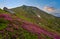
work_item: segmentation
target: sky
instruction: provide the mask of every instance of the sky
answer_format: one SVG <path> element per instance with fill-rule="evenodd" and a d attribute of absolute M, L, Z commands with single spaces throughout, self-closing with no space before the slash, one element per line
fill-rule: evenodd
<path fill-rule="evenodd" d="M 37 7 L 43 10 L 51 13 L 56 13 L 54 12 L 59 13 L 60 13 L 60 0 L 0 0 L 0 8 L 6 7 L 11 8 L 22 6 L 22 5 L 33 6 Z"/>

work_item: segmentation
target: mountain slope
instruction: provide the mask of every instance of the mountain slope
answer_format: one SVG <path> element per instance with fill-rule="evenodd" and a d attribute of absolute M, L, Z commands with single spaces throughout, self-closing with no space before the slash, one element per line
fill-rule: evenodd
<path fill-rule="evenodd" d="M 50 32 L 42 28 L 37 25 L 30 23 L 21 19 L 14 15 L 11 15 L 11 14 L 5 14 L 5 13 L 4 14 L 0 14 L 0 19 L 1 21 L 0 21 L 0 23 L 2 23 L 2 24 L 6 24 L 6 27 L 5 28 L 3 28 L 4 25 L 3 26 L 0 25 L 1 27 L 0 28 L 2 27 L 3 29 L 0 29 L 0 39 L 40 39 L 41 38 L 42 39 L 42 38 L 45 39 L 46 38 L 46 39 L 51 39 L 51 38 L 54 38 L 54 39 L 60 39 L 60 36 L 59 33 L 56 33 L 56 32 Z M 40 37 L 41 36 L 40 34 L 42 33 L 42 34 L 45 34 L 45 36 L 44 37 L 42 36 L 42 37 Z M 3 18 L 3 20 L 1 20 L 1 18 Z M 48 38 L 45 37 L 47 35 Z M 28 36 L 27 38 L 26 36 Z M 4 34 L 2 35 L 2 34 Z M 2 36 L 4 36 L 2 37 Z M 39 36 L 37 37 L 37 36 Z M 7 23 L 7 24 L 6 23 Z M 29 33 L 30 32 L 30 33 Z M 27 33 L 28 33 L 28 34 Z M 31 37 L 32 36 L 32 37 Z M 39 38 L 38 38 L 39 37 Z"/>
<path fill-rule="evenodd" d="M 35 24 L 42 25 L 40 26 L 46 29 L 49 29 L 51 31 L 55 31 L 60 33 L 60 19 L 56 17 L 45 12 L 35 7 L 29 6 L 27 6 L 23 5 L 23 6 L 11 9 L 16 12 L 15 14 L 22 19 L 26 20 L 27 21 L 31 22 Z"/>
<path fill-rule="evenodd" d="M 0 27 L 0 39 L 60 39 L 60 32 L 59 27 L 60 29 L 59 25 L 60 25 L 59 22 L 60 21 L 59 18 L 57 18 L 49 14 L 48 14 L 45 12 L 35 7 L 29 6 L 27 6 L 23 5 L 23 6 L 11 9 L 17 13 L 12 14 L 8 12 L 10 11 L 3 11 L 3 9 L 0 13 L 0 23 L 3 25 L 0 25 L 1 29 Z M 57 23 L 59 24 L 55 24 L 56 23 Z M 56 29 L 56 27 L 57 27 L 57 28 Z M 58 31 L 57 32 L 57 30 L 58 30 Z M 3 36 L 3 37 L 2 38 L 2 36 Z"/>
<path fill-rule="evenodd" d="M 32 39 L 30 38 L 34 39 L 38 39 L 37 35 L 30 33 L 22 28 L 21 27 L 22 22 L 23 23 L 21 19 L 16 16 L 2 10 L 3 11 L 0 10 L 1 11 L 0 16 L 0 39 Z M 4 13 L 3 14 L 3 12 L 4 12 Z M 28 37 L 27 38 L 27 36 L 28 36 Z"/>

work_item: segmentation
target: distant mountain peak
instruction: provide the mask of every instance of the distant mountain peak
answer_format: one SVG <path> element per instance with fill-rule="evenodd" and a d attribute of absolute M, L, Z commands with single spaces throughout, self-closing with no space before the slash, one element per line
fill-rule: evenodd
<path fill-rule="evenodd" d="M 21 5 L 24 6 L 28 6 L 26 5 Z"/>

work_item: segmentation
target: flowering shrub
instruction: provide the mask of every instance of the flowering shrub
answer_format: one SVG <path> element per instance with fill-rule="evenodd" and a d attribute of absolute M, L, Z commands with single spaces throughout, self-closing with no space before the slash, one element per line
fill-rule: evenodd
<path fill-rule="evenodd" d="M 7 18 L 10 18 L 9 15 L 5 14 L 0 14 L 0 30 L 1 30 L 7 27 L 8 22 L 9 24 L 10 19 Z"/>
<path fill-rule="evenodd" d="M 0 18 L 3 18 L 7 20 L 11 21 L 12 19 L 9 14 L 0 14 Z"/>

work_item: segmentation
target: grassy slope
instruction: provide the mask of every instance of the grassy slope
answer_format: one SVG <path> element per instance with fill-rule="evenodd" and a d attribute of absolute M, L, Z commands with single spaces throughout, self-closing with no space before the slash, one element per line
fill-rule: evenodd
<path fill-rule="evenodd" d="M 56 32 L 60 33 L 60 18 L 58 18 L 52 15 L 48 14 L 45 12 L 35 7 L 29 6 L 22 6 L 20 7 L 14 8 L 11 10 L 15 11 L 17 16 L 20 17 L 20 18 L 33 23 L 35 24 L 42 25 L 39 27 L 42 27 L 47 30 L 51 32 Z M 38 14 L 42 17 L 40 18 L 39 18 L 35 15 Z"/>
<path fill-rule="evenodd" d="M 6 28 L 8 23 L 8 21 L 3 19 L 4 18 L 0 18 L 0 30 Z M 6 12 L 0 9 L 0 14 L 3 13 L 4 13 Z"/>
<path fill-rule="evenodd" d="M 59 30 L 60 26 L 60 20 L 54 16 L 51 15 L 46 13 L 46 12 L 43 11 L 35 7 L 26 6 L 22 6 L 20 7 L 15 8 L 11 9 L 14 10 L 16 12 L 17 16 L 23 19 L 33 23 L 39 24 L 40 22 L 40 25 L 44 26 L 42 27 L 47 27 L 58 32 L 60 32 L 60 28 Z M 42 17 L 40 18 L 39 18 L 35 15 L 38 14 Z"/>
<path fill-rule="evenodd" d="M 17 30 L 12 27 L 9 28 L 13 28 L 12 30 L 13 30 L 12 32 L 10 30 L 9 31 L 6 30 L 6 28 L 8 28 L 8 24 L 10 23 L 10 25 L 12 25 L 12 23 L 16 25 L 15 23 L 15 21 L 18 21 L 18 20 L 15 20 L 15 19 L 18 19 L 16 18 L 14 19 L 15 16 L 13 15 L 9 17 L 12 17 L 12 19 L 14 19 L 15 21 L 12 21 L 12 23 L 10 23 L 10 21 L 6 20 L 4 18 L 0 18 L 0 39 L 7 39 L 8 36 L 8 39 L 13 39 L 14 37 L 12 37 L 14 35 L 16 36 L 16 33 L 18 33 L 20 35 L 16 39 L 31 39 L 32 38 L 32 39 L 39 39 L 37 37 L 35 34 L 33 34 L 26 31 L 26 30 L 23 29 L 20 27 L 19 30 Z M 0 9 L 0 14 L 9 14 L 8 12 L 6 12 Z M 16 26 L 20 26 L 20 24 Z M 13 32 L 13 31 L 15 31 Z M 1 33 L 1 32 L 3 32 Z M 11 15 L 11 14 L 10 15 Z M 0 16 L 1 17 L 1 16 Z M 14 29 L 14 30 L 13 29 Z M 8 34 L 7 34 L 8 33 Z"/>

